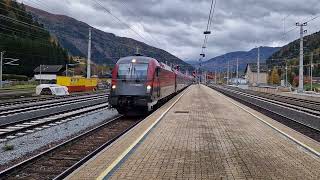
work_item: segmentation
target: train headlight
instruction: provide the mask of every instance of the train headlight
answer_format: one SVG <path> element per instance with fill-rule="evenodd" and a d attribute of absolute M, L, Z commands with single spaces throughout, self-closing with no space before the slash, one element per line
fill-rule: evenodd
<path fill-rule="evenodd" d="M 112 89 L 116 89 L 116 85 L 112 85 Z"/>
<path fill-rule="evenodd" d="M 147 93 L 150 93 L 152 87 L 150 86 L 152 85 L 147 85 Z"/>

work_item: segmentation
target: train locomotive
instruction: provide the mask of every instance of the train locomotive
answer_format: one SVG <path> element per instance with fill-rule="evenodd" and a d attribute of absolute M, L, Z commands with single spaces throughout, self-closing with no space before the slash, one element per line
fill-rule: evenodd
<path fill-rule="evenodd" d="M 169 66 L 156 60 L 156 59 L 139 55 L 122 58 L 118 60 L 112 73 L 112 81 L 109 99 L 109 105 L 117 110 L 120 114 L 131 115 L 139 115 L 153 110 L 162 102 L 167 100 L 193 83 L 193 77 L 188 76 Z"/>

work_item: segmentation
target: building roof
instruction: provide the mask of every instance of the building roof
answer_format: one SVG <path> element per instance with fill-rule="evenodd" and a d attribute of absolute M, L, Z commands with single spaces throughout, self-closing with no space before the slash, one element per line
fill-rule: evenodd
<path fill-rule="evenodd" d="M 257 63 L 250 63 L 248 64 L 247 65 L 245 70 L 245 74 L 247 71 L 249 65 L 250 67 L 251 72 L 257 72 Z M 260 72 L 265 73 L 268 71 L 268 68 L 266 64 L 264 63 L 260 63 Z"/>
<path fill-rule="evenodd" d="M 63 67 L 63 65 L 41 65 L 41 73 L 57 73 L 61 71 Z M 40 66 L 38 66 L 38 67 L 34 69 L 35 74 L 36 73 L 40 73 Z"/>

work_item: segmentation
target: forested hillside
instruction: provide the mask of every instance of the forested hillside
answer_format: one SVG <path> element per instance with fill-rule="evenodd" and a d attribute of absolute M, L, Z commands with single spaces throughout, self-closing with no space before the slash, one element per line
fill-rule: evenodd
<path fill-rule="evenodd" d="M 179 65 L 184 69 L 193 69 L 193 67 L 175 56 L 164 50 L 150 46 L 144 43 L 131 38 L 117 36 L 111 33 L 105 32 L 95 28 L 92 28 L 92 62 L 99 64 L 107 64 L 112 66 L 119 58 L 135 54 L 137 48 L 139 48 L 139 52 L 146 56 L 152 57 L 162 62 L 166 62 L 169 64 L 175 64 Z M 45 28 L 49 30 L 52 35 L 56 37 L 64 48 L 68 50 L 69 54 L 76 56 L 86 57 L 87 53 L 88 37 L 88 31 L 89 25 L 85 23 L 64 15 L 58 15 L 49 13 L 45 11 L 28 6 L 26 10 L 30 11 L 35 19 L 44 24 Z"/>
<path fill-rule="evenodd" d="M 68 54 L 58 43 L 55 39 L 50 36 L 49 32 L 44 29 L 43 25 L 34 20 L 31 14 L 26 11 L 24 5 L 11 0 L 0 0 L 0 51 L 5 51 L 4 57 L 9 58 L 20 59 L 18 62 L 19 66 L 14 66 L 4 65 L 4 73 L 13 74 L 17 74 L 31 76 L 33 75 L 33 69 L 41 64 L 65 64 L 68 60 Z"/>
<path fill-rule="evenodd" d="M 288 66 L 288 81 L 293 84 L 297 86 L 297 77 L 299 73 L 299 58 L 300 40 L 298 39 L 284 46 L 278 51 L 273 54 L 267 61 L 270 70 L 271 69 L 276 68 L 281 76 L 284 76 L 286 62 Z M 310 35 L 304 37 L 304 75 L 308 77 L 310 73 L 310 60 L 312 59 L 314 65 L 313 71 L 313 76 L 320 77 L 320 32 L 317 32 Z M 311 57 L 312 54 L 312 58 Z"/>

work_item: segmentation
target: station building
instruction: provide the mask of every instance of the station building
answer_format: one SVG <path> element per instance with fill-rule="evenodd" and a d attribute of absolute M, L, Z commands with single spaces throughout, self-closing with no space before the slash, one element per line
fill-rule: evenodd
<path fill-rule="evenodd" d="M 258 80 L 257 65 L 256 63 L 248 63 L 245 70 L 245 79 L 247 79 L 249 85 L 256 85 Z M 268 69 L 266 64 L 265 63 L 261 63 L 260 66 L 259 83 L 262 84 L 267 84 L 268 76 Z"/>

